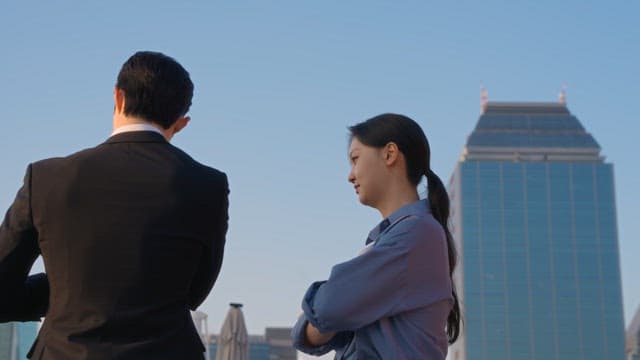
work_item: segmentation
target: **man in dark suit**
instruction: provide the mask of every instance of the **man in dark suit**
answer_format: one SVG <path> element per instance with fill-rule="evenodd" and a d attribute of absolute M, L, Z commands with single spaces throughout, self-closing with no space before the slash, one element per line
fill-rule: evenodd
<path fill-rule="evenodd" d="M 115 89 L 114 132 L 107 142 L 66 157 L 43 160 L 28 165 L 24 181 L 0 228 L 0 322 L 45 319 L 30 355 L 31 359 L 202 359 L 204 348 L 191 319 L 189 309 L 196 309 L 208 295 L 220 271 L 228 220 L 228 187 L 226 174 L 197 162 L 168 141 L 191 120 L 186 115 L 191 104 L 193 85 L 186 70 L 172 58 L 153 52 L 139 52 L 130 57 L 120 71 Z M 43 257 L 46 274 L 27 275 L 39 254 Z"/>

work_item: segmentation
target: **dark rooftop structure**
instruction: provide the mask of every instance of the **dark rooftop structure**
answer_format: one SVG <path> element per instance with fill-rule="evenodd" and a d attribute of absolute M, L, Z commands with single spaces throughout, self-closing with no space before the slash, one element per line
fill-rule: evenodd
<path fill-rule="evenodd" d="M 549 161 L 591 161 L 602 162 L 599 145 L 591 134 L 587 132 L 576 117 L 570 113 L 565 103 L 535 102 L 485 102 L 482 107 L 483 111 L 474 130 L 468 138 L 463 155 L 463 159 Z"/>

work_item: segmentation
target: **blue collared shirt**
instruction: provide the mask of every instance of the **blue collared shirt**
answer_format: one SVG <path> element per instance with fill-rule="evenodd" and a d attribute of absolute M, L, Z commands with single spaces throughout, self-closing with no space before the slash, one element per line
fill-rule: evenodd
<path fill-rule="evenodd" d="M 303 312 L 292 331 L 294 346 L 299 350 L 312 355 L 322 355 L 332 350 L 336 350 L 336 359 L 444 359 L 447 352 L 446 319 L 453 305 L 452 288 L 449 271 L 446 237 L 442 227 L 432 215 L 427 200 L 419 200 L 397 210 L 369 233 L 368 243 L 356 258 L 334 266 L 328 280 L 314 283 L 309 287 L 302 301 Z M 321 332 L 338 332 L 327 344 L 317 347 L 308 347 L 305 342 L 305 328 L 308 321 Z"/>

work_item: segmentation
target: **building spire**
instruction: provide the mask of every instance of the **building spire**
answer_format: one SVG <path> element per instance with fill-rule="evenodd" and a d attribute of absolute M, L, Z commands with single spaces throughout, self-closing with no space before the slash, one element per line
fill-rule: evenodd
<path fill-rule="evenodd" d="M 484 114 L 485 111 L 487 106 L 488 98 L 488 92 L 486 88 L 484 86 L 482 82 L 481 83 L 480 95 L 481 105 L 481 114 Z"/>
<path fill-rule="evenodd" d="M 566 105 L 566 91 L 567 87 L 566 84 L 563 84 L 561 90 L 559 94 L 559 103 L 565 105 Z"/>

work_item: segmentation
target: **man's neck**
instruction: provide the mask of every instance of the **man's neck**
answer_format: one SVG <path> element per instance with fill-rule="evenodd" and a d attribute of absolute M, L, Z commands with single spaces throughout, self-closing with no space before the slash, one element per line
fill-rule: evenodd
<path fill-rule="evenodd" d="M 162 134 L 167 140 L 171 139 L 167 136 L 167 130 L 162 128 L 161 126 L 155 123 L 145 120 L 141 118 L 123 115 L 114 115 L 113 120 L 113 132 L 116 132 L 118 129 L 128 125 L 141 125 L 149 127 L 152 127 Z"/>

